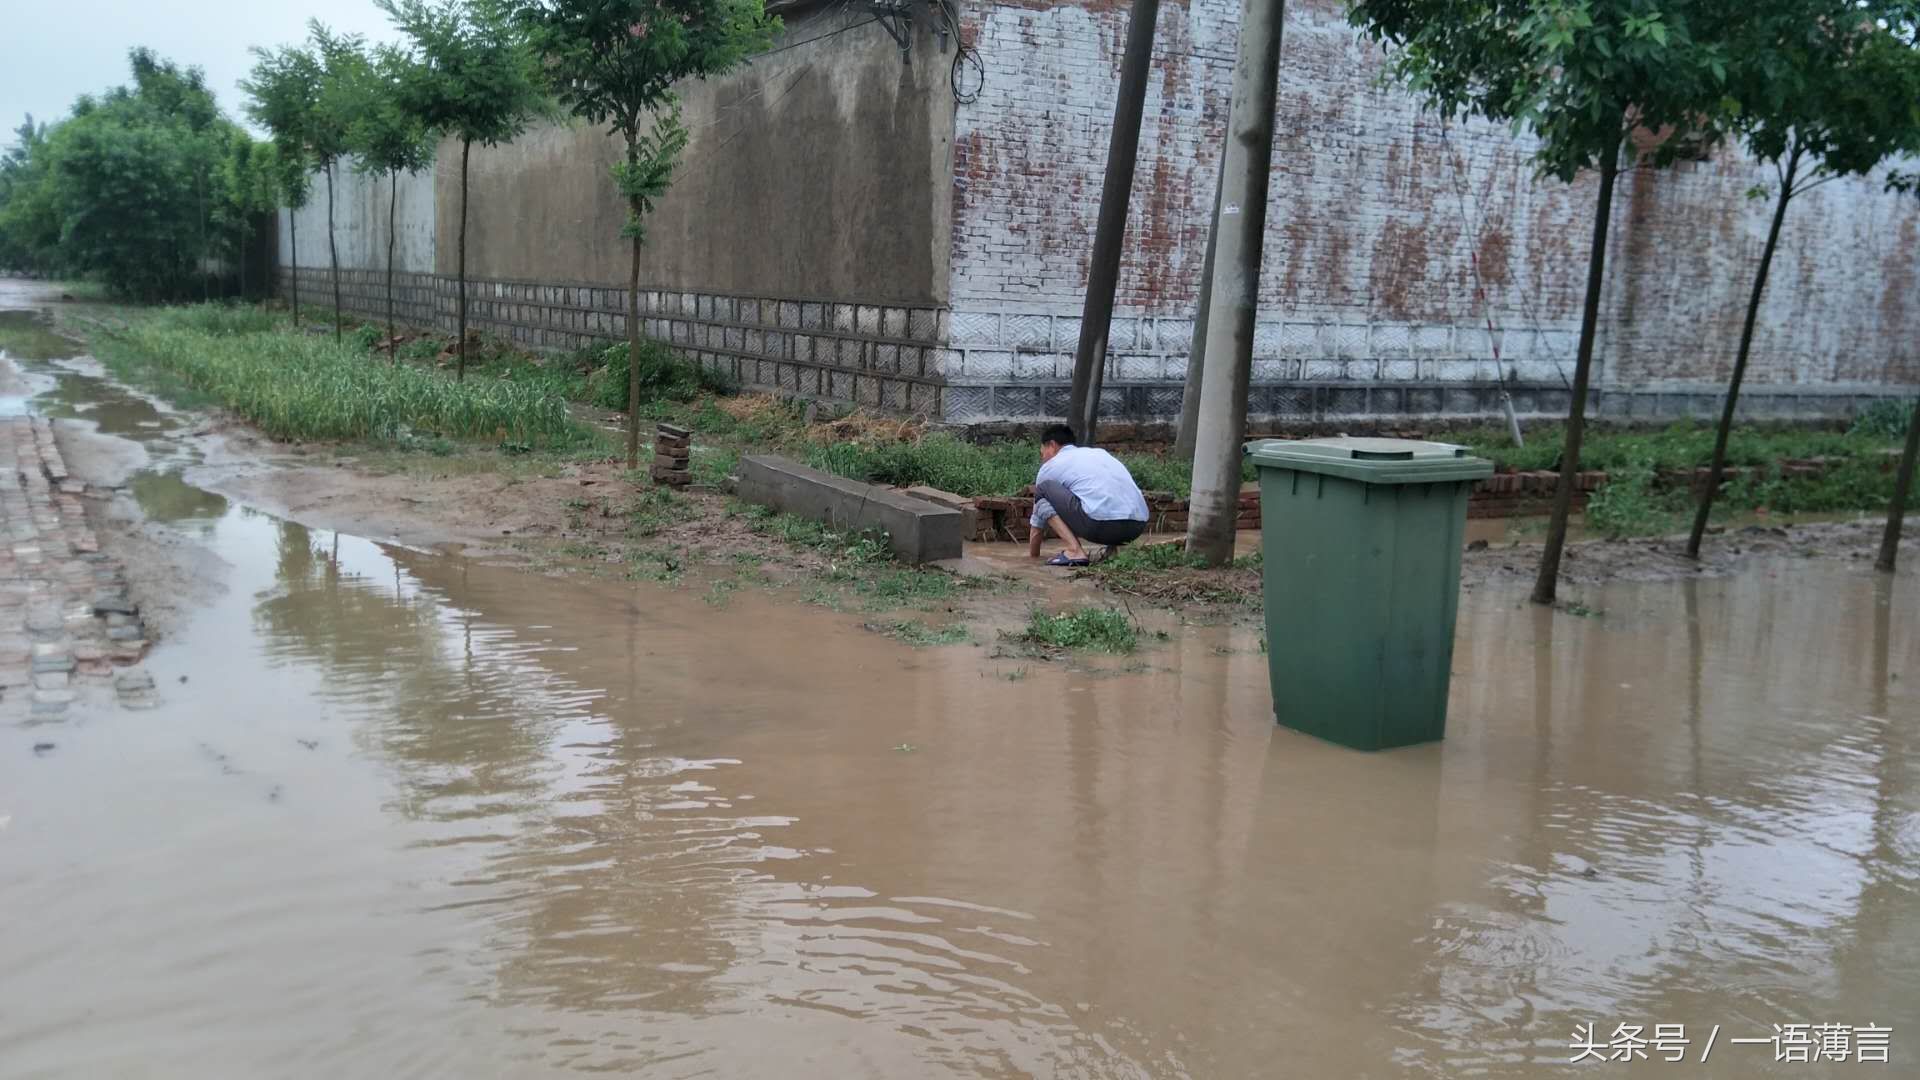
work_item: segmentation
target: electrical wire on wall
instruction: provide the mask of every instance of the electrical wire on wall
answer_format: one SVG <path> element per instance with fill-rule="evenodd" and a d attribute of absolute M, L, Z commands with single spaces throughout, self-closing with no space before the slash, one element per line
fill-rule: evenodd
<path fill-rule="evenodd" d="M 950 67 L 950 86 L 955 102 L 962 105 L 975 103 L 984 87 L 986 73 L 978 52 L 963 36 L 958 15 L 953 0 L 931 0 L 945 22 L 946 32 L 950 33 L 955 43 L 955 54 Z M 972 89 L 965 89 L 971 83 Z"/>

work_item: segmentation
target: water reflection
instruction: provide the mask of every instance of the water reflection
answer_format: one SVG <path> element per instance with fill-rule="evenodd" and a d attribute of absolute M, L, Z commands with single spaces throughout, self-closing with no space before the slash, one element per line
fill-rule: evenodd
<path fill-rule="evenodd" d="M 974 648 L 910 650 L 860 630 L 855 619 L 744 593 L 719 610 L 684 592 L 538 579 L 209 506 L 207 541 L 233 568 L 229 591 L 154 657 L 171 701 L 152 718 L 99 717 L 46 760 L 0 753 L 0 790 L 26 808 L 0 864 L 0 907 L 60 904 L 64 919 L 27 940 L 1 935 L 0 1055 L 54 1071 L 192 1073 L 216 1044 L 235 1075 L 282 1070 L 363 1074 L 647 1070 L 650 1075 L 1533 1075 L 1564 1061 L 1575 1024 L 1680 1022 L 1764 1035 L 1775 1022 L 1893 1023 L 1920 1023 L 1920 815 L 1912 727 L 1913 582 L 1803 565 L 1791 574 L 1606 590 L 1585 599 L 1605 616 L 1575 619 L 1484 589 L 1464 601 L 1448 742 L 1367 756 L 1273 728 L 1262 660 L 1248 634 L 1189 627 L 1149 655 L 1152 676 L 1096 677 L 1040 666 L 1009 682 Z M 1744 1076 L 1771 1063 L 1730 1050 L 1693 1075 Z M 109 876 L 75 869 L 73 850 L 90 851 Z"/>

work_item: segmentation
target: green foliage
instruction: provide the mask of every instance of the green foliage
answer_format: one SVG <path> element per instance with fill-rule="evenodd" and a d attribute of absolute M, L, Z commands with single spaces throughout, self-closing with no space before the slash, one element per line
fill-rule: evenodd
<path fill-rule="evenodd" d="M 657 342 L 642 339 L 638 370 L 641 402 L 667 401 L 688 402 L 704 394 L 733 394 L 738 388 L 731 379 L 716 372 L 678 358 Z M 587 379 L 588 401 L 605 408 L 624 411 L 628 406 L 629 350 L 626 342 L 604 349 L 600 355 L 601 365 Z"/>
<path fill-rule="evenodd" d="M 765 14 L 762 0 L 528 0 L 520 15 L 542 60 L 554 95 L 568 112 L 623 135 L 630 148 L 640 140 L 643 117 L 669 104 L 676 82 L 725 73 L 768 44 L 778 23 Z"/>
<path fill-rule="evenodd" d="M 1034 446 L 1019 443 L 973 444 L 944 433 L 934 433 L 914 442 L 841 442 L 809 445 L 805 462 L 815 468 L 867 482 L 905 486 L 925 484 L 963 496 L 1005 495 L 1032 483 L 1039 464 Z"/>
<path fill-rule="evenodd" d="M 971 639 L 966 627 L 962 625 L 931 626 L 914 620 L 897 619 L 882 623 L 868 623 L 867 628 L 894 638 L 913 647 L 923 647 L 964 644 Z"/>
<path fill-rule="evenodd" d="M 1119 654 L 1134 652 L 1138 643 L 1138 632 L 1132 620 L 1120 610 L 1082 606 L 1054 615 L 1037 608 L 1031 611 L 1028 625 L 1017 637 L 1029 645 L 1066 649 L 1084 649 Z"/>
<path fill-rule="evenodd" d="M 1582 448 L 1583 467 L 1608 471 L 1643 461 L 1662 471 L 1705 467 L 1710 461 L 1715 432 L 1712 426 L 1684 420 L 1658 430 L 1589 430 Z M 1792 427 L 1742 426 L 1731 431 L 1726 461 L 1731 466 L 1769 465 L 1782 459 L 1843 458 L 1873 458 L 1900 436 L 1876 434 L 1857 425 L 1849 432 Z M 1564 437 L 1563 429 L 1555 425 L 1528 431 L 1526 448 L 1514 448 L 1503 429 L 1475 429 L 1446 436 L 1447 440 L 1467 446 L 1471 452 L 1517 471 L 1557 469 Z"/>
<path fill-rule="evenodd" d="M 572 420 L 562 399 L 515 383 L 477 380 L 457 383 L 415 367 L 371 362 L 364 350 L 328 339 L 260 328 L 257 313 L 215 305 L 164 310 L 136 321 L 126 332 L 96 339 L 95 349 L 118 373 L 135 378 L 170 380 L 215 401 L 279 439 L 360 439 L 403 444 L 438 437 L 564 449 L 592 442 L 593 434 Z"/>
<path fill-rule="evenodd" d="M 82 97 L 65 120 L 47 127 L 27 121 L 0 162 L 0 265 L 51 275 L 95 278 L 117 293 L 141 299 L 160 299 L 198 293 L 209 286 L 204 265 L 233 261 L 246 244 L 260 184 L 252 139 L 222 116 L 199 69 L 178 67 L 141 48 L 128 54 L 132 82 L 97 97 Z"/>
<path fill-rule="evenodd" d="M 397 353 L 398 358 L 404 361 L 429 362 L 451 346 L 451 339 L 436 335 L 426 334 L 407 341 L 398 348 Z"/>
<path fill-rule="evenodd" d="M 809 466 L 862 481 L 905 486 L 924 484 L 966 497 L 1015 495 L 1033 483 L 1039 464 L 1036 446 L 1025 442 L 971 443 L 945 433 L 934 433 L 912 442 L 841 442 L 808 445 L 803 456 Z M 1133 454 L 1121 458 L 1144 491 L 1166 491 L 1183 497 L 1190 490 L 1191 468 L 1187 462 L 1161 455 Z M 1243 477 L 1252 479 L 1250 466 Z"/>
<path fill-rule="evenodd" d="M 626 509 L 629 534 L 642 538 L 654 535 L 673 525 L 686 521 L 692 514 L 691 502 L 686 498 L 665 487 L 650 487 L 635 498 Z"/>
<path fill-rule="evenodd" d="M 355 150 L 355 128 L 373 108 L 377 95 L 362 36 L 336 34 L 318 20 L 308 20 L 310 53 L 322 73 L 304 128 L 305 146 L 313 166 L 330 174 L 334 164 Z"/>
<path fill-rule="evenodd" d="M 1119 581 L 1128 581 L 1143 575 L 1172 569 L 1203 568 L 1209 565 L 1203 556 L 1187 551 L 1184 544 L 1176 542 L 1131 545 L 1123 548 L 1110 557 L 1090 569 L 1094 575 Z"/>
<path fill-rule="evenodd" d="M 1607 482 L 1590 496 L 1585 513 L 1586 525 L 1612 538 L 1666 532 L 1676 524 L 1684 506 L 1676 497 L 1680 492 L 1657 490 L 1658 479 L 1652 461 L 1643 457 L 1610 469 Z"/>
<path fill-rule="evenodd" d="M 688 133 L 681 121 L 678 103 L 671 103 L 659 113 L 650 132 L 628 143 L 626 159 L 613 165 L 612 172 L 617 188 L 628 205 L 628 212 L 622 235 L 636 242 L 644 241 L 646 219 L 668 187 L 673 172 L 688 141 Z"/>
<path fill-rule="evenodd" d="M 277 327 L 272 315 L 256 307 L 224 304 L 201 304 L 170 309 L 165 315 L 165 325 L 171 328 L 214 337 L 261 334 L 273 331 Z"/>
<path fill-rule="evenodd" d="M 416 173 L 433 162 L 433 143 L 425 120 L 404 106 L 410 87 L 428 75 L 410 53 L 392 46 L 382 46 L 374 51 L 370 72 L 369 101 L 350 126 L 349 137 L 357 172 L 395 176 L 400 172 Z"/>
<path fill-rule="evenodd" d="M 925 606 L 950 599 L 963 590 L 976 587 L 977 582 L 934 570 L 900 565 L 895 560 L 885 534 L 871 531 L 857 533 L 839 530 L 816 521 L 776 511 L 761 505 L 744 505 L 740 511 L 753 531 L 827 556 L 830 562 L 824 574 L 826 582 L 848 587 L 871 609 Z M 818 601 L 838 609 L 840 594 L 831 590 L 816 595 Z"/>
<path fill-rule="evenodd" d="M 539 63 L 514 20 L 508 0 L 377 0 L 378 5 L 411 40 L 412 54 L 391 87 L 397 109 L 426 130 L 470 144 L 493 146 L 516 139 L 543 107 Z"/>
<path fill-rule="evenodd" d="M 1860 412 L 1849 429 L 1849 435 L 1867 439 L 1879 440 L 1891 443 L 1904 439 L 1910 422 L 1914 403 L 1892 399 L 1877 399 Z"/>
<path fill-rule="evenodd" d="M 1733 106 L 1726 95 L 1734 32 L 1753 7 L 1717 0 L 1353 0 L 1348 18 L 1368 35 L 1390 47 L 1388 71 L 1444 116 L 1476 115 L 1530 129 L 1539 139 L 1534 158 L 1541 171 L 1565 181 L 1613 156 L 1629 130 L 1648 132 L 1653 161 L 1664 165 L 1717 137 Z"/>
<path fill-rule="evenodd" d="M 1780 180 L 1788 197 L 1811 185 L 1807 178 L 1795 184 L 1796 167 L 1806 158 L 1810 177 L 1867 173 L 1890 155 L 1915 147 L 1920 117 L 1920 53 L 1897 36 L 1902 4 L 1873 0 L 1778 0 L 1747 8 L 1735 25 L 1728 93 L 1738 105 L 1735 123 L 1752 155 L 1764 161 L 1789 163 Z"/>
<path fill-rule="evenodd" d="M 1881 509 L 1890 503 L 1894 480 L 1893 472 L 1877 462 L 1854 460 L 1832 465 L 1816 476 L 1787 476 L 1777 464 L 1749 470 L 1725 486 L 1717 504 L 1730 511 L 1750 511 L 1762 509 L 1781 514 L 1818 514 Z"/>

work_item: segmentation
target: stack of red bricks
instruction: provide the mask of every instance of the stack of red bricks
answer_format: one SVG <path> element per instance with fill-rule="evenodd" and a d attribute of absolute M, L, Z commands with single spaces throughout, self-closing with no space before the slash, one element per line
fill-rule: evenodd
<path fill-rule="evenodd" d="M 1472 491 L 1469 500 L 1468 516 L 1474 518 L 1508 517 L 1543 510 L 1558 488 L 1559 473 L 1553 469 L 1499 472 L 1479 482 Z M 1590 470 L 1577 473 L 1573 504 L 1575 508 L 1583 507 L 1588 495 L 1605 483 L 1607 475 L 1604 471 Z"/>
<path fill-rule="evenodd" d="M 661 422 L 656 427 L 655 454 L 651 470 L 651 478 L 655 483 L 677 488 L 690 484 L 690 431 L 682 427 Z"/>

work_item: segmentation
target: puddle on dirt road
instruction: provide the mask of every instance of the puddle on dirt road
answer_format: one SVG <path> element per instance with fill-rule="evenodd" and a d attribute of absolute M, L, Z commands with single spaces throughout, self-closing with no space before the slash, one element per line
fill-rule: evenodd
<path fill-rule="evenodd" d="M 52 418 L 85 421 L 100 433 L 134 440 L 143 446 L 149 465 L 128 475 L 125 487 L 149 519 L 169 522 L 218 517 L 227 510 L 227 499 L 187 483 L 181 473 L 199 462 L 197 453 L 175 437 L 182 427 L 182 417 L 154 399 L 106 378 L 98 363 L 86 357 L 84 346 L 49 329 L 51 324 L 36 312 L 0 310 L 0 361 L 10 362 L 25 384 L 26 393 L 0 396 L 0 416 L 30 412 Z"/>
<path fill-rule="evenodd" d="M 910 649 L 860 629 L 859 620 L 744 590 L 717 608 L 695 591 L 546 579 L 297 526 L 241 507 L 204 504 L 193 537 L 230 564 L 225 590 L 151 655 L 164 706 L 0 732 L 0 1051 L 9 1076 L 538 1075 L 604 1069 L 662 1076 L 1532 1076 L 1565 1068 L 1577 1025 L 1687 1024 L 1696 1057 L 1712 1025 L 1723 1025 L 1701 1077 L 1765 1074 L 1773 1023 L 1891 1025 L 1894 1075 L 1912 1075 L 1920 1042 L 1920 682 L 1919 581 L 1801 562 L 1708 581 L 1586 590 L 1595 619 L 1552 613 L 1493 587 L 1463 597 L 1448 741 L 1367 756 L 1274 728 L 1262 657 L 1249 630 L 1192 627 L 1145 652 L 1152 674 L 1109 678 L 988 657 L 985 647 Z"/>
<path fill-rule="evenodd" d="M 980 648 L 907 650 L 835 616 L 745 592 L 720 609 L 685 593 L 546 580 L 327 534 L 234 508 L 205 540 L 234 567 L 227 593 L 149 661 L 168 698 L 164 708 L 0 737 L 0 908 L 12 913 L 0 942 L 0 1056 L 28 1075 L 201 1074 L 214 1047 L 228 1076 L 648 1070 L 649 1075 L 1251 1076 L 1287 1061 L 1303 1075 L 1529 1075 L 1565 1061 L 1574 1025 L 1664 1022 L 1758 1038 L 1778 1022 L 1920 1024 L 1920 751 L 1913 730 L 1920 659 L 1911 576 L 1891 583 L 1833 568 L 1590 594 L 1603 618 L 1572 619 L 1481 590 L 1463 608 L 1450 739 L 1443 745 L 1365 756 L 1272 728 L 1261 657 L 1218 630 L 1195 631 L 1153 651 L 1154 677 L 1090 679 L 1035 664 L 1016 682 Z M 1769 1064 L 1765 1048 L 1725 1046 L 1695 1075 L 1748 1076 Z"/>

